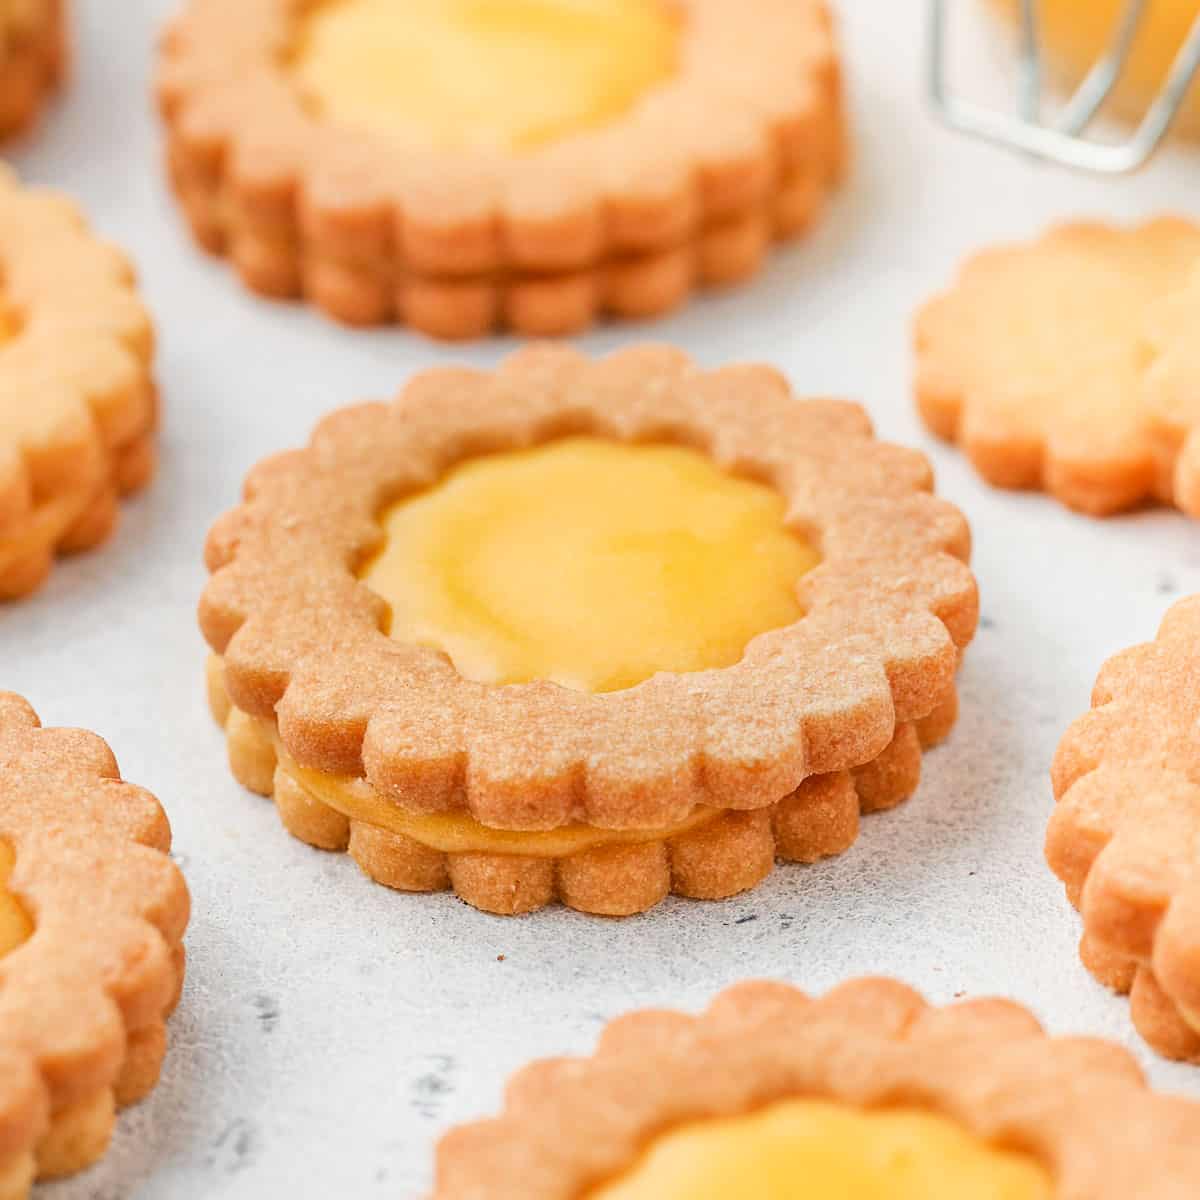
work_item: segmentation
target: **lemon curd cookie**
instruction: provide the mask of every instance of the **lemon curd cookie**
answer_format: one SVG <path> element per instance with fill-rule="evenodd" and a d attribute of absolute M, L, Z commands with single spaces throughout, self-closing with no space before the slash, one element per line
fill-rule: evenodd
<path fill-rule="evenodd" d="M 1165 619 L 1156 640 L 1120 653 L 1105 664 L 1096 682 L 1091 711 L 1072 725 L 1058 747 L 1052 779 L 1058 803 L 1047 834 L 1046 856 L 1083 918 L 1082 960 L 1095 977 L 1119 991 L 1131 993 L 1132 1018 L 1141 1035 L 1163 1056 L 1200 1062 L 1200 596 L 1175 604 Z"/>
<path fill-rule="evenodd" d="M 778 858 L 809 861 L 844 850 L 857 835 L 859 812 L 895 806 L 917 787 L 922 747 L 946 735 L 955 717 L 955 669 L 978 616 L 965 519 L 930 493 L 931 470 L 921 454 L 874 441 L 865 414 L 851 403 L 796 400 L 778 374 L 762 366 L 703 372 L 669 348 L 638 348 L 595 362 L 570 351 L 536 346 L 514 356 L 493 373 L 447 368 L 415 376 L 396 401 L 337 411 L 320 424 L 307 448 L 264 461 L 248 477 L 244 503 L 217 522 L 206 544 L 211 577 L 200 604 L 213 711 L 226 730 L 233 773 L 252 790 L 273 795 L 286 828 L 314 846 L 348 851 L 371 877 L 404 891 L 451 889 L 475 907 L 508 915 L 560 900 L 580 910 L 620 916 L 650 908 L 667 894 L 720 898 L 757 885 Z"/>
<path fill-rule="evenodd" d="M 170 178 L 194 233 L 202 246 L 228 256 L 247 285 L 266 296 L 307 298 L 338 320 L 361 325 L 397 320 L 442 338 L 479 336 L 497 327 L 544 336 L 582 328 L 602 313 L 642 318 L 679 305 L 695 286 L 739 281 L 757 270 L 773 240 L 796 235 L 810 224 L 842 169 L 844 136 L 839 67 L 830 18 L 821 0 L 263 0 L 190 0 L 163 40 L 157 93 L 167 128 Z"/>
<path fill-rule="evenodd" d="M 59 83 L 66 67 L 65 0 L 0 0 L 0 138 L 22 131 L 35 120 L 45 98 Z"/>
<path fill-rule="evenodd" d="M 108 538 L 117 520 L 117 498 L 143 486 L 153 474 L 155 462 L 156 393 L 151 374 L 154 338 L 151 323 L 137 296 L 131 266 L 120 252 L 90 233 L 74 204 L 58 193 L 23 187 L 0 165 L 0 600 L 14 599 L 35 590 L 50 571 L 55 555 L 91 548 Z"/>
<path fill-rule="evenodd" d="M 171 830 L 160 806 L 147 792 L 121 780 L 112 752 L 96 735 L 77 730 L 42 729 L 30 705 L 13 694 L 0 692 L 0 1200 L 23 1200 L 33 1180 L 71 1174 L 102 1156 L 114 1126 L 114 1110 L 143 1098 L 156 1084 L 166 1045 L 165 1020 L 179 999 L 184 967 L 182 940 L 190 906 L 182 875 L 168 857 Z"/>
<path fill-rule="evenodd" d="M 1194 331 L 1200 318 L 1200 227 L 1185 220 L 1165 218 L 1127 229 L 1084 223 L 1060 226 L 1033 243 L 988 249 L 968 260 L 951 287 L 924 307 L 916 319 L 916 398 L 923 420 L 937 435 L 958 442 L 981 474 L 993 485 L 1016 488 L 1042 488 L 1073 508 L 1095 515 L 1117 512 L 1153 498 L 1200 516 L 1200 363 Z"/>
<path fill-rule="evenodd" d="M 1092 1039 L 1047 1036 L 1026 1009 L 1005 1000 L 983 998 L 937 1009 L 895 980 L 863 978 L 815 999 L 781 983 L 746 983 L 728 990 L 699 1018 L 668 1011 L 637 1012 L 608 1024 L 592 1057 L 535 1062 L 509 1082 L 501 1116 L 453 1130 L 439 1142 L 432 1200 L 793 1200 L 1125 1200 L 1184 1200 L 1193 1196 L 1200 1169 L 1200 1104 L 1148 1091 L 1133 1058 L 1115 1045 Z"/>

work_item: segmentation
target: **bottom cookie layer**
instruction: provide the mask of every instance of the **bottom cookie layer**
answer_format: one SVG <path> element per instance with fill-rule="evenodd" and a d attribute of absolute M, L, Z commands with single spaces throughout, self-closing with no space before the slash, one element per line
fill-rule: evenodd
<path fill-rule="evenodd" d="M 595 847 L 565 856 L 442 850 L 399 832 L 354 819 L 316 797 L 278 755 L 273 726 L 232 706 L 225 691 L 222 663 L 214 655 L 208 666 L 209 701 L 215 718 L 225 729 L 232 773 L 248 789 L 273 798 L 284 825 L 294 836 L 319 849 L 348 851 L 368 876 L 397 890 L 426 892 L 450 889 L 475 908 L 508 916 L 532 911 L 557 900 L 579 911 L 620 917 L 648 910 L 671 893 L 697 899 L 722 899 L 753 888 L 769 874 L 777 860 L 808 863 L 846 851 L 858 835 L 860 814 L 892 808 L 912 796 L 920 780 L 922 751 L 945 738 L 958 715 L 954 693 L 924 721 L 899 726 L 892 742 L 877 759 L 854 770 L 810 777 L 799 788 L 770 807 L 754 811 L 718 811 L 708 820 L 667 836 Z"/>
<path fill-rule="evenodd" d="M 33 1148 L 0 1160 L 0 1200 L 27 1200 L 34 1181 L 60 1178 L 78 1173 L 101 1159 L 108 1149 L 119 1109 L 131 1106 L 148 1096 L 157 1084 L 167 1048 L 166 1021 L 178 1003 L 183 988 L 185 955 L 182 943 L 173 945 L 176 985 L 175 996 L 161 1018 L 127 1033 L 124 1058 L 119 1072 L 112 1084 L 69 1102 L 51 1113 L 48 1125 Z"/>
<path fill-rule="evenodd" d="M 661 315 L 682 305 L 695 290 L 735 284 L 758 272 L 772 243 L 798 237 L 818 218 L 830 182 L 822 174 L 800 173 L 780 182 L 766 202 L 706 227 L 683 243 L 574 270 L 456 277 L 406 272 L 376 255 L 354 258 L 300 242 L 295 232 L 233 216 L 229 198 L 210 180 L 188 169 L 186 153 L 174 143 L 167 153 L 174 190 L 197 242 L 210 252 L 227 255 L 247 288 L 273 299 L 307 299 L 336 321 L 360 327 L 399 321 L 432 337 L 453 340 L 483 337 L 499 328 L 528 337 L 558 336 L 582 330 L 603 316 L 638 319 Z"/>

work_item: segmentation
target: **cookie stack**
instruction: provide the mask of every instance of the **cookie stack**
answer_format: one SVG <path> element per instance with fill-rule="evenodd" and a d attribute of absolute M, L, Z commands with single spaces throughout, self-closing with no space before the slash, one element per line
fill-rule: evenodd
<path fill-rule="evenodd" d="M 1200 632 L 1200 597 L 1192 597 L 1171 608 L 1155 642 L 1131 648 L 1106 662 L 1096 683 L 1091 711 L 1073 724 L 1060 744 L 1052 772 L 1057 805 L 1047 836 L 1047 858 L 1083 919 L 1082 959 L 1097 980 L 1121 992 L 1131 992 L 1133 1022 L 1149 1043 L 1166 1057 L 1200 1061 Z"/>
<path fill-rule="evenodd" d="M 124 255 L 89 232 L 76 206 L 61 194 L 21 186 L 12 173 L 0 165 L 0 602 L 28 594 L 43 582 L 57 554 L 89 549 L 108 538 L 116 523 L 118 497 L 144 487 L 155 470 L 156 391 L 151 374 L 155 334 L 137 294 L 133 271 Z"/>
<path fill-rule="evenodd" d="M 193 0 L 178 18 L 165 43 L 157 81 L 173 185 L 197 240 L 208 249 L 228 255 L 248 287 L 272 297 L 305 297 L 339 320 L 354 324 L 400 321 L 437 337 L 470 338 L 500 327 L 531 336 L 581 330 L 600 314 L 643 318 L 676 307 L 697 286 L 731 283 L 757 271 L 771 242 L 805 230 L 843 170 L 844 138 L 839 65 L 824 0 L 682 0 L 614 0 L 579 6 L 517 2 L 503 21 L 465 0 L 423 0 L 403 5 L 367 0 L 311 8 L 280 0 Z"/>
<path fill-rule="evenodd" d="M 776 372 L 759 366 L 704 372 L 672 349 L 630 349 L 600 362 L 551 347 L 521 351 L 492 374 L 446 369 L 417 376 L 393 404 L 345 409 L 324 420 L 307 450 L 267 461 L 247 481 L 247 502 L 221 519 L 209 536 L 201 624 L 210 645 L 210 702 L 227 735 L 233 772 L 251 789 L 273 795 L 286 828 L 311 845 L 350 852 L 371 877 L 406 892 L 451 888 L 477 908 L 512 915 L 559 899 L 582 911 L 624 916 L 647 909 L 671 893 L 714 900 L 754 887 L 779 859 L 809 862 L 846 849 L 857 836 L 859 814 L 896 806 L 918 785 L 922 750 L 947 736 L 957 713 L 955 670 L 978 620 L 967 525 L 958 510 L 928 494 L 932 474 L 923 455 L 875 441 L 863 410 L 841 402 L 796 400 Z M 666 429 L 688 449 L 647 448 Z M 378 499 L 422 493 L 381 513 Z M 573 439 L 544 442 L 568 427 Z"/>
<path fill-rule="evenodd" d="M 166 1048 L 166 1020 L 180 998 L 184 969 L 182 939 L 189 913 L 189 895 L 180 873 L 168 855 L 172 833 L 162 809 L 149 793 L 122 781 L 109 747 L 95 735 L 77 730 L 43 729 L 26 701 L 10 693 L 0 693 L 0 1199 L 21 1200 L 34 1179 L 70 1175 L 103 1155 L 113 1130 L 115 1109 L 143 1099 L 157 1083 Z"/>

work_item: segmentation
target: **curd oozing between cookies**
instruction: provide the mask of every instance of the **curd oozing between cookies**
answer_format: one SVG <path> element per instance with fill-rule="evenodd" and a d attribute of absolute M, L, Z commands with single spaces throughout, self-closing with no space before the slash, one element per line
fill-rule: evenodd
<path fill-rule="evenodd" d="M 310 799 L 351 819 L 414 840 L 431 849 L 448 854 L 513 854 L 538 858 L 564 858 L 605 846 L 641 844 L 668 840 L 706 825 L 721 815 L 721 810 L 705 807 L 671 826 L 659 828 L 605 829 L 575 823 L 546 830 L 508 830 L 485 826 L 466 813 L 420 814 L 407 811 L 378 796 L 365 780 L 340 777 L 300 766 L 278 743 L 276 747 L 279 765 Z"/>
<path fill-rule="evenodd" d="M 754 1114 L 692 1123 L 654 1139 L 635 1168 L 587 1195 L 586 1200 L 920 1200 L 1050 1200 L 1053 1190 L 1049 1174 L 1030 1157 L 992 1147 L 947 1118 L 914 1109 L 860 1110 L 832 1102 L 805 1099 L 780 1102 Z"/>
<path fill-rule="evenodd" d="M 499 685 L 543 679 L 582 691 L 603 692 L 632 687 L 659 672 L 688 672 L 734 665 L 755 636 L 801 617 L 796 582 L 819 561 L 815 548 L 785 526 L 785 499 L 771 487 L 724 473 L 702 453 L 686 447 L 635 445 L 577 436 L 530 449 L 483 456 L 463 463 L 431 489 L 399 502 L 381 516 L 387 541 L 360 577 L 391 605 L 391 637 L 442 649 L 466 678 Z"/>
<path fill-rule="evenodd" d="M 318 113 L 420 145 L 441 148 L 529 149 L 621 117 L 644 93 L 674 73 L 677 56 L 678 20 L 661 0 L 325 0 L 302 22 L 292 59 L 293 77 L 305 99 Z"/>
<path fill-rule="evenodd" d="M 1200 0 L 1148 0 L 1140 17 L 1138 32 L 1114 93 L 1116 107 L 1136 119 L 1140 117 L 1164 83 L 1173 60 L 1200 11 Z M 1042 41 L 1051 57 L 1067 72 L 1069 81 L 1077 84 L 1112 44 L 1130 0 L 1039 0 L 1038 13 Z M 1200 130 L 1200 92 L 1193 88 L 1184 104 L 1184 120 L 1193 131 Z M 1020 11 L 1020 0 L 992 0 L 1015 17 Z"/>
<path fill-rule="evenodd" d="M 15 863 L 15 853 L 10 843 L 0 838 L 0 959 L 28 940 L 33 931 L 33 923 L 18 899 L 9 891 L 8 886 Z"/>

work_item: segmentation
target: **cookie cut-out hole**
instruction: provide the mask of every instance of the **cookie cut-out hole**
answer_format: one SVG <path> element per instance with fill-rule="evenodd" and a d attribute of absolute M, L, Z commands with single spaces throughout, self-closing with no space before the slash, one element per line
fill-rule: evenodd
<path fill-rule="evenodd" d="M 587 1195 L 587 1200 L 731 1200 L 736 1197 L 782 1200 L 795 1196 L 824 1200 L 1048 1200 L 1054 1192 L 1048 1172 L 1029 1156 L 989 1145 L 946 1117 L 913 1108 L 866 1111 L 823 1100 L 799 1099 L 779 1102 L 755 1113 L 686 1124 L 655 1139 L 632 1170 Z"/>
<path fill-rule="evenodd" d="M 677 446 L 624 444 L 596 437 L 574 437 L 527 449 L 490 454 L 463 462 L 426 492 L 402 500 L 381 514 L 385 544 L 360 577 L 391 606 L 390 636 L 444 651 L 464 678 L 499 685 L 546 679 L 578 691 L 605 692 L 630 688 L 659 672 L 692 672 L 734 665 L 757 635 L 791 624 L 803 616 L 796 583 L 820 561 L 815 547 L 785 524 L 786 501 L 774 488 L 725 473 L 699 451 Z"/>
<path fill-rule="evenodd" d="M 679 18 L 660 0 L 403 0 L 328 0 L 313 7 L 297 28 L 289 65 L 302 99 L 313 113 L 421 146 L 448 149 L 483 148 L 528 150 L 619 118 L 647 91 L 675 73 Z"/>
<path fill-rule="evenodd" d="M 10 842 L 0 839 L 0 958 L 4 957 L 26 942 L 35 930 L 33 920 L 19 900 L 8 888 L 16 860 L 15 852 Z"/>

